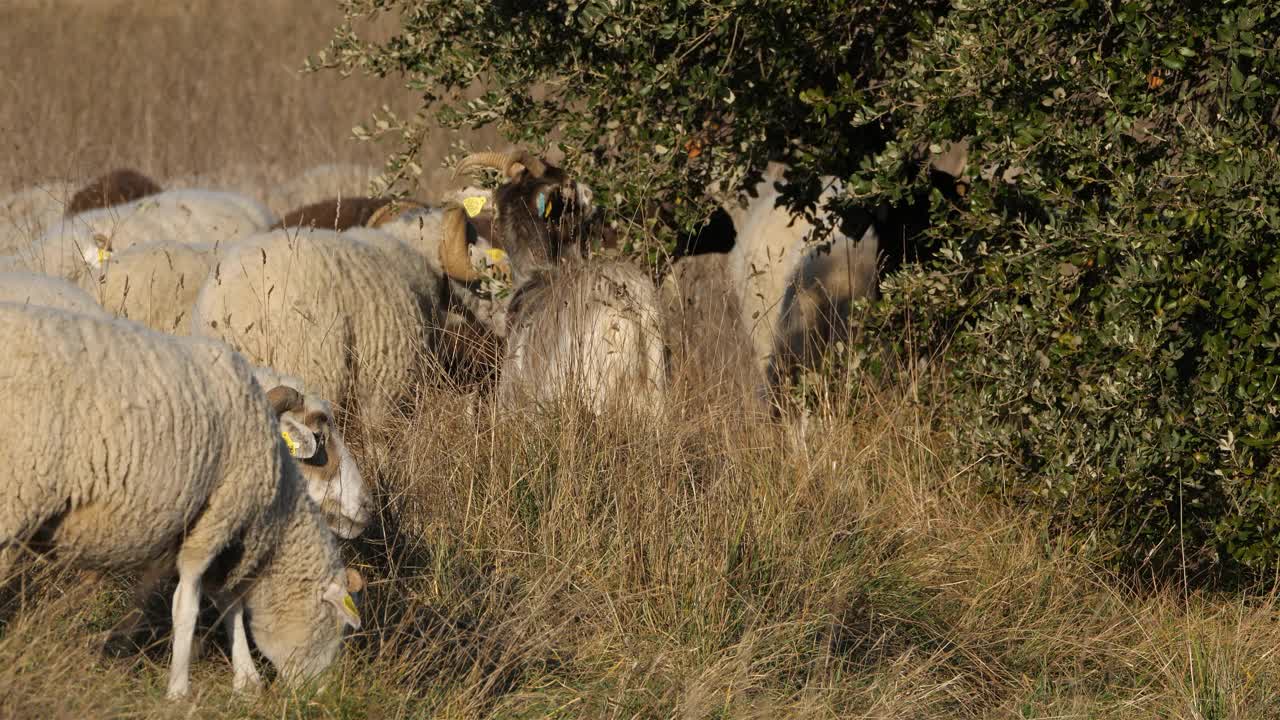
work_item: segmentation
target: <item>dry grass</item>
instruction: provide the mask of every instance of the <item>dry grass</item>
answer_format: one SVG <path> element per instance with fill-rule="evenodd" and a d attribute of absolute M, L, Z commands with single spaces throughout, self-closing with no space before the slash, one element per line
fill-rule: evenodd
<path fill-rule="evenodd" d="M 320 695 L 271 686 L 253 700 L 231 696 L 229 662 L 214 655 L 196 664 L 191 704 L 164 701 L 165 655 L 129 661 L 103 659 L 96 651 L 104 630 L 122 613 L 123 587 L 77 584 L 74 575 L 42 570 L 0 632 L 0 717 L 474 717 L 1265 718 L 1280 715 L 1279 627 L 1276 598 L 1192 595 L 1140 586 L 1108 574 L 1078 546 L 1055 538 L 1034 522 L 980 497 L 964 469 L 943 461 L 933 419 L 895 393 L 862 390 L 808 427 L 807 440 L 697 398 L 675 407 L 662 425 L 617 416 L 594 421 L 572 413 L 467 420 L 460 393 L 425 387 L 413 411 L 393 427 L 363 429 L 394 449 L 380 464 L 364 466 L 385 503 L 380 522 L 352 552 L 372 584 L 364 599 L 365 628 Z M 203 177 L 265 197 L 305 169 L 327 163 L 376 164 L 378 150 L 344 139 L 371 106 L 411 102 L 391 85 L 294 75 L 300 57 L 324 42 L 332 11 L 301 0 L 243 3 L 203 0 L 158 12 L 133 2 L 24 2 L 0 11 L 3 155 L 0 184 L 16 188 L 55 178 L 79 179 L 125 163 L 163 178 Z"/>
<path fill-rule="evenodd" d="M 0 193 L 58 179 L 82 181 L 119 165 L 133 166 L 154 177 L 187 184 L 212 184 L 274 199 L 277 190 L 314 166 L 332 164 L 381 167 L 386 149 L 353 140 L 350 130 L 383 104 L 402 114 L 417 108 L 414 95 L 389 81 L 299 73 L 304 58 L 324 46 L 341 15 L 332 3 L 300 0 L 196 0 L 178 3 L 137 0 L 26 0 L 0 4 L 0 50 L 5 70 L 0 75 L 0 136 L 5 144 L 0 159 Z M 421 163 L 431 174 L 456 138 L 444 135 L 429 145 Z M 427 197 L 438 190 L 445 175 L 434 172 L 425 185 Z M 482 145 L 496 141 L 492 133 L 478 133 L 469 138 Z"/>

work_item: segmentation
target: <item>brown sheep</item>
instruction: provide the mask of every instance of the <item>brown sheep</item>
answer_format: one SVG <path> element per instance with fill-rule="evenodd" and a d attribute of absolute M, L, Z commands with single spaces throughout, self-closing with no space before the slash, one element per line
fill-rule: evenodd
<path fill-rule="evenodd" d="M 405 210 L 424 206 L 412 200 L 395 201 L 391 198 L 381 198 L 362 196 L 353 197 L 331 198 L 306 205 L 286 213 L 280 222 L 270 229 L 310 227 L 340 231 L 356 227 L 377 227 L 392 219 Z"/>
<path fill-rule="evenodd" d="M 65 216 L 70 217 L 89 210 L 112 207 L 162 192 L 159 184 L 136 170 L 121 167 L 95 179 L 80 189 L 73 195 L 64 212 Z"/>

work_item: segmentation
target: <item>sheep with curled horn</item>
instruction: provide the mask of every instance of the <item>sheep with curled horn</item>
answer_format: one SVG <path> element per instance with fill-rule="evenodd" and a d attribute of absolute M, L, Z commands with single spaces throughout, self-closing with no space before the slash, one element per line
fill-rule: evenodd
<path fill-rule="evenodd" d="M 663 401 L 667 385 L 658 293 L 647 273 L 632 264 L 616 261 L 587 261 L 584 257 L 587 224 L 593 217 L 590 188 L 525 150 L 476 153 L 460 161 L 454 175 L 476 168 L 496 168 L 506 181 L 495 190 L 490 242 L 506 254 L 499 268 L 511 274 L 512 290 L 507 309 L 507 341 L 498 388 L 499 401 L 509 405 L 527 400 L 542 403 L 579 398 L 596 414 L 628 401 L 647 411 L 657 411 Z M 481 278 L 468 253 L 465 231 L 442 236 L 440 256 L 444 272 L 455 281 L 468 284 Z"/>

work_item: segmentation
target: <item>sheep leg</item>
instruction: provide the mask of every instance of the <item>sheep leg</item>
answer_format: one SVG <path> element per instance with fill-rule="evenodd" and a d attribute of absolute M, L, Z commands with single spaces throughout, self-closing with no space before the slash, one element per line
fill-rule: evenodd
<path fill-rule="evenodd" d="M 201 584 L 201 578 L 209 562 L 197 564 L 180 563 L 178 569 L 179 581 L 173 597 L 173 644 L 167 696 L 171 699 L 184 697 L 189 692 L 189 670 L 193 640 L 198 613 Z"/>
<path fill-rule="evenodd" d="M 230 606 L 224 620 L 224 625 L 232 643 L 232 661 L 234 672 L 233 689 L 238 692 L 257 688 L 261 681 L 250 653 L 244 621 L 244 607 L 242 601 L 236 600 Z"/>

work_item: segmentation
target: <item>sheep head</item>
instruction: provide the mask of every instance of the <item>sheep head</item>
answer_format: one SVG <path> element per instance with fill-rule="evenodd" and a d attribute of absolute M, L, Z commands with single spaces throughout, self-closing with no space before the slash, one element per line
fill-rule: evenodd
<path fill-rule="evenodd" d="M 485 152 L 470 155 L 458 164 L 456 173 L 479 167 L 497 169 L 507 179 L 494 193 L 494 213 L 490 242 L 507 253 L 517 284 L 541 268 L 546 268 L 567 257 L 582 257 L 586 244 L 586 228 L 594 210 L 590 188 L 569 178 L 566 173 L 524 150 Z"/>

